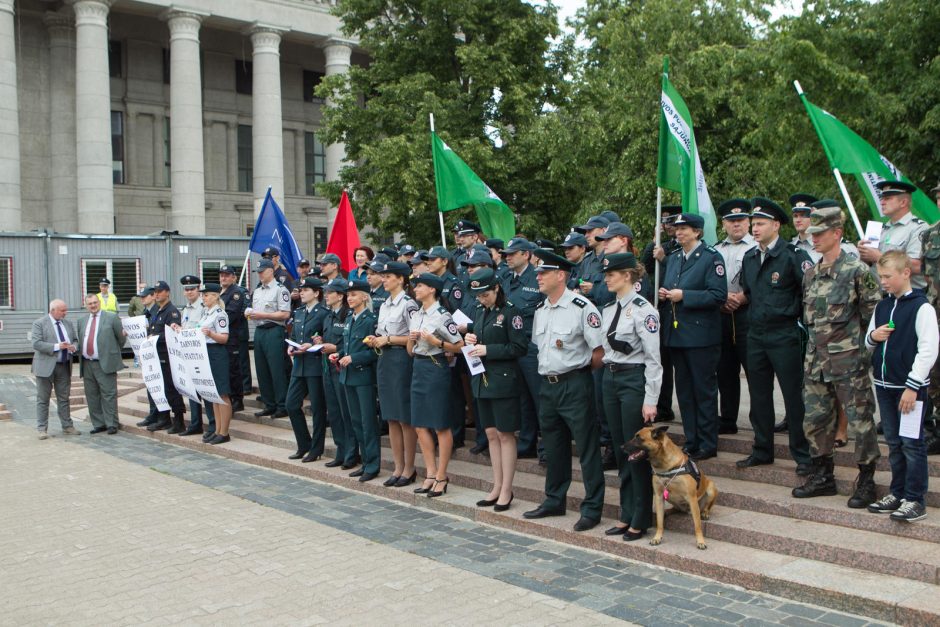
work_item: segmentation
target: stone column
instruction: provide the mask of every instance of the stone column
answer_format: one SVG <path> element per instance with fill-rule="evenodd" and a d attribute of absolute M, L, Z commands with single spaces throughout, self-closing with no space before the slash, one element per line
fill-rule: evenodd
<path fill-rule="evenodd" d="M 326 76 L 348 73 L 350 67 L 352 48 L 350 42 L 336 39 L 329 39 L 324 47 L 324 52 L 326 60 Z M 334 143 L 325 147 L 325 177 L 327 181 L 338 181 L 340 170 L 346 162 L 346 156 L 345 143 Z M 335 220 L 337 211 L 337 207 L 330 206 L 327 211 L 327 224 L 330 231 Z M 328 98 L 325 106 L 334 106 L 332 100 Z"/>
<path fill-rule="evenodd" d="M 164 14 L 170 33 L 170 120 L 171 202 L 170 229 L 189 235 L 205 235 L 205 195 L 204 142 L 199 32 L 201 21 L 207 14 L 172 7 Z"/>
<path fill-rule="evenodd" d="M 76 159 L 78 226 L 79 232 L 93 234 L 114 234 L 114 209 L 112 167 L 110 83 L 109 70 L 107 17 L 112 0 L 71 0 L 76 20 Z"/>
<path fill-rule="evenodd" d="M 73 233 L 78 231 L 76 172 L 75 77 L 75 32 L 72 18 L 62 13 L 49 11 L 43 17 L 49 35 L 50 133 L 50 172 L 55 179 L 49 189 L 49 214 L 51 226 L 55 231 Z"/>
<path fill-rule="evenodd" d="M 233 192 L 239 192 L 238 181 L 238 157 L 237 134 L 238 125 L 237 121 L 230 121 L 226 123 L 226 131 L 227 147 L 226 152 L 227 174 L 227 190 Z"/>
<path fill-rule="evenodd" d="M 256 218 L 259 213 L 266 194 L 267 187 L 271 186 L 274 199 L 284 209 L 284 183 L 281 86 L 279 46 L 283 29 L 263 25 L 256 23 L 249 31 L 253 47 L 252 137 L 253 163 L 253 189 Z"/>
<path fill-rule="evenodd" d="M 17 66 L 14 12 L 14 0 L 0 0 L 0 231 L 18 231 L 22 229 L 20 143 L 18 117 Z"/>

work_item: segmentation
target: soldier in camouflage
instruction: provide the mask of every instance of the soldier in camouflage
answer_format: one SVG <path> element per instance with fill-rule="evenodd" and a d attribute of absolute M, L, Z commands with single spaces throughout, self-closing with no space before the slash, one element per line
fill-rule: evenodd
<path fill-rule="evenodd" d="M 940 222 L 921 233 L 922 254 L 921 269 L 927 284 L 926 289 L 926 294 L 928 301 L 940 313 Z M 924 421 L 924 437 L 928 455 L 940 454 L 940 431 L 938 427 L 940 423 L 940 360 L 935 364 L 930 374 L 929 398 L 933 407 L 933 415 Z M 940 208 L 940 183 L 930 191 Z"/>
<path fill-rule="evenodd" d="M 822 260 L 804 274 L 803 287 L 804 318 L 809 337 L 805 361 L 805 432 L 811 448 L 813 473 L 804 485 L 793 489 L 793 497 L 802 498 L 836 494 L 832 453 L 837 419 L 835 399 L 842 403 L 856 436 L 856 460 L 860 471 L 848 507 L 862 509 L 875 500 L 874 474 L 876 461 L 880 455 L 873 415 L 874 399 L 868 369 L 868 356 L 862 344 L 865 330 L 881 295 L 879 286 L 865 263 L 848 256 L 840 247 L 844 218 L 838 205 L 816 209 L 815 204 L 832 205 L 832 201 L 815 202 L 808 233 L 813 236 L 815 249 L 822 254 Z"/>

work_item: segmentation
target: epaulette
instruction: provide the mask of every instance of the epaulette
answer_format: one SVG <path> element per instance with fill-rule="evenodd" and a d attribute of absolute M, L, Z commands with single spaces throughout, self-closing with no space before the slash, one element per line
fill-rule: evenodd
<path fill-rule="evenodd" d="M 648 304 L 648 301 L 644 298 L 641 296 L 639 296 L 633 300 L 632 303 L 638 306 L 642 306 Z"/>
<path fill-rule="evenodd" d="M 713 246 L 707 245 L 704 248 L 705 250 L 714 254 L 716 254 L 720 255 L 720 254 Z"/>
<path fill-rule="evenodd" d="M 912 222 L 914 223 L 925 224 L 925 222 L 919 218 L 915 216 L 912 217 Z"/>
<path fill-rule="evenodd" d="M 682 250 L 681 247 L 676 247 L 676 248 L 669 252 L 668 251 L 668 255 L 672 255 L 677 253 L 681 251 Z"/>
<path fill-rule="evenodd" d="M 587 301 L 580 298 L 580 297 L 576 297 L 573 299 L 573 303 L 580 308 L 584 309 L 588 303 Z"/>
<path fill-rule="evenodd" d="M 449 313 L 449 312 L 445 307 L 441 306 L 439 306 L 438 311 L 438 313 Z"/>
<path fill-rule="evenodd" d="M 507 300 L 506 302 L 506 306 L 515 306 L 512 302 Z"/>
<path fill-rule="evenodd" d="M 545 300 L 541 300 L 535 308 L 535 309 L 539 309 L 543 307 L 545 303 Z"/>
<path fill-rule="evenodd" d="M 797 246 L 791 242 L 787 242 L 787 249 L 791 252 L 799 252 L 801 249 Z M 759 250 L 756 246 L 754 250 Z"/>

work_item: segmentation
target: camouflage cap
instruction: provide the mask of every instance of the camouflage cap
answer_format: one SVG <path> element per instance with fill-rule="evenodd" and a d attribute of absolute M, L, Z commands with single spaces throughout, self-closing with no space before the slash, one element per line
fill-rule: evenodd
<path fill-rule="evenodd" d="M 813 210 L 810 216 L 811 224 L 806 231 L 807 234 L 814 234 L 823 232 L 832 228 L 842 228 L 844 225 L 844 217 L 840 207 L 836 206 L 816 209 Z"/>

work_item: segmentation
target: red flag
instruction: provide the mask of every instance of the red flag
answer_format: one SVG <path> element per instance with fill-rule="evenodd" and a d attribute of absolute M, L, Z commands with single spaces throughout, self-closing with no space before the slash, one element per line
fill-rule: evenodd
<path fill-rule="evenodd" d="M 331 232 L 326 252 L 338 255 L 341 260 L 343 270 L 347 273 L 357 268 L 354 255 L 355 249 L 360 246 L 360 242 L 358 230 L 349 200 L 345 189 L 341 196 L 336 217 Z"/>

